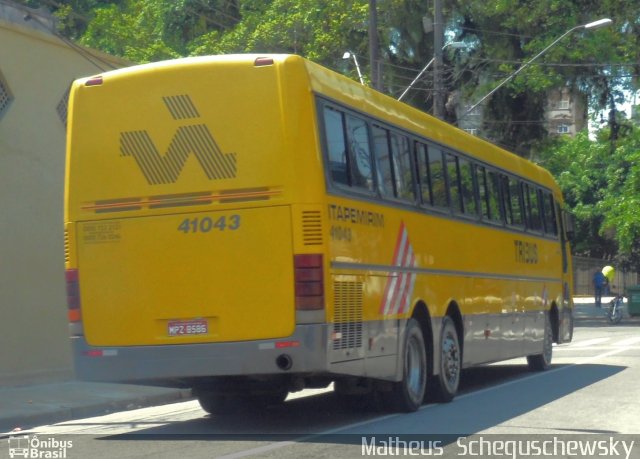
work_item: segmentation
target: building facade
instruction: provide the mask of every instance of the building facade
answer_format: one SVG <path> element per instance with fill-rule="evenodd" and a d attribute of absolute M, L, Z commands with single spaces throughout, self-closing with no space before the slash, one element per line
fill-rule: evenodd
<path fill-rule="evenodd" d="M 549 91 L 545 116 L 547 124 L 547 129 L 550 135 L 569 135 L 573 137 L 579 132 L 587 127 L 587 108 L 586 97 L 576 91 L 572 91 L 567 87 Z"/>
<path fill-rule="evenodd" d="M 67 43 L 56 35 L 52 18 L 43 12 L 2 0 L 0 6 L 0 129 L 0 287 L 0 386 L 70 379 L 73 373 L 67 326 L 64 272 L 63 217 L 63 191 L 67 102 L 69 85 L 76 78 L 100 73 L 104 70 L 128 65 L 125 61 Z"/>
<path fill-rule="evenodd" d="M 544 123 L 549 135 L 568 135 L 573 137 L 579 132 L 587 127 L 587 105 L 586 96 L 567 87 L 549 91 L 547 98 Z M 474 135 L 482 135 L 483 127 L 483 106 L 478 106 L 472 112 L 466 113 L 472 105 L 463 103 L 457 108 L 458 126 L 462 129 Z"/>

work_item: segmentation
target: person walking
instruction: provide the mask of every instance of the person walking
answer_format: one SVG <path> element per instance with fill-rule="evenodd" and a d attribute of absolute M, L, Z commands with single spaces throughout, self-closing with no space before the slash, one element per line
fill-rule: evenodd
<path fill-rule="evenodd" d="M 594 273 L 592 281 L 594 289 L 595 295 L 594 293 L 595 299 L 595 306 L 600 309 L 601 306 L 601 301 L 605 286 L 607 282 L 607 279 L 603 272 L 598 270 Z"/>

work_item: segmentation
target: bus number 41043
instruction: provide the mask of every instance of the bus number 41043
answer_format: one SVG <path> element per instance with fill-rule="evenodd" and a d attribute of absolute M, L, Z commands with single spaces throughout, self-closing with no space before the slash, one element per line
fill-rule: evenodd
<path fill-rule="evenodd" d="M 207 233 L 215 230 L 222 231 L 229 230 L 234 231 L 239 229 L 241 220 L 239 215 L 232 215 L 230 216 L 221 216 L 214 220 L 214 219 L 210 217 L 186 219 L 183 220 L 177 229 L 185 234 L 201 232 L 202 233 Z"/>

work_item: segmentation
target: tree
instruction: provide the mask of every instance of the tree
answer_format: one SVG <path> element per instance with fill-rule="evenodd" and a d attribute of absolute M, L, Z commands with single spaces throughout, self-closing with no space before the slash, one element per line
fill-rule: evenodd
<path fill-rule="evenodd" d="M 490 138 L 526 156 L 545 135 L 544 114 L 547 91 L 565 85 L 588 96 L 591 108 L 595 110 L 606 108 L 610 110 L 609 131 L 614 141 L 617 134 L 616 106 L 620 103 L 624 89 L 629 88 L 634 82 L 628 76 L 637 72 L 640 4 L 627 0 L 609 0 L 604 2 L 593 0 L 491 0 L 484 2 L 469 0 L 458 0 L 454 6 L 458 14 L 451 26 L 461 37 L 474 45 L 468 57 L 459 71 L 463 76 L 464 97 L 468 100 L 477 100 L 519 67 L 572 27 L 605 17 L 612 17 L 614 25 L 605 29 L 589 31 L 576 31 L 546 53 L 542 58 L 497 92 L 485 106 L 485 133 Z"/>
<path fill-rule="evenodd" d="M 555 175 L 563 191 L 566 203 L 576 217 L 577 229 L 573 247 L 575 254 L 615 261 L 622 266 L 640 268 L 640 130 L 622 122 L 623 128 L 615 150 L 611 153 L 610 134 L 608 129 L 601 131 L 596 140 L 590 140 L 587 132 L 582 132 L 575 138 L 563 137 L 550 144 L 541 154 L 541 164 Z"/>

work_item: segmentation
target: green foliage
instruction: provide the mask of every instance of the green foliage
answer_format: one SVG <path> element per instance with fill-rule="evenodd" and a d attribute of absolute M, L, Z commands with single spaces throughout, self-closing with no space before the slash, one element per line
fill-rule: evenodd
<path fill-rule="evenodd" d="M 489 0 L 482 2 L 471 0 L 457 0 L 455 7 L 456 14 L 454 23 L 460 36 L 466 40 L 473 40 L 474 46 L 460 71 L 463 76 L 463 94 L 470 100 L 476 100 L 497 86 L 499 82 L 572 28 L 606 17 L 613 19 L 613 26 L 595 30 L 576 29 L 497 92 L 485 106 L 485 135 L 524 155 L 545 133 L 542 115 L 547 91 L 566 84 L 588 96 L 591 108 L 595 110 L 606 108 L 615 114 L 616 105 L 621 103 L 623 90 L 631 88 L 635 81 L 629 75 L 638 73 L 640 24 L 640 3 L 628 0 L 609 0 L 605 1 L 585 0 Z M 618 118 L 610 117 L 610 135 L 615 139 L 619 122 Z"/>
<path fill-rule="evenodd" d="M 597 140 L 590 140 L 586 132 L 581 133 L 574 139 L 567 137 L 558 140 L 541 153 L 541 164 L 555 175 L 563 191 L 567 206 L 572 209 L 577 221 L 577 236 L 574 242 L 574 250 L 577 254 L 607 259 L 615 259 L 622 265 L 640 267 L 640 129 L 626 129 L 626 135 L 620 138 L 612 152 L 607 131 L 601 132 Z"/>
<path fill-rule="evenodd" d="M 444 54 L 445 68 L 444 83 L 452 99 L 475 102 L 568 30 L 604 17 L 613 18 L 613 26 L 597 30 L 576 29 L 489 98 L 484 107 L 484 136 L 526 157 L 540 150 L 540 161 L 560 180 L 568 205 L 578 218 L 578 238 L 574 246 L 578 254 L 620 260 L 640 267 L 640 133 L 624 124 L 617 110 L 625 90 L 635 88 L 640 70 L 640 2 L 629 0 L 456 0 L 445 3 L 446 41 L 465 41 L 467 50 L 448 49 Z M 58 19 L 59 32 L 83 44 L 140 63 L 184 56 L 226 53 L 296 53 L 358 79 L 353 62 L 341 59 L 347 49 L 357 55 L 366 81 L 370 72 L 368 54 L 369 1 L 275 0 L 21 0 L 25 6 L 50 8 Z M 423 31 L 423 16 L 433 16 L 429 5 L 422 0 L 378 0 L 378 32 L 384 69 L 384 87 L 390 95 L 397 97 L 433 55 L 433 34 Z M 593 142 L 584 132 L 574 139 L 548 139 L 544 120 L 548 91 L 567 85 L 587 96 L 591 110 L 608 110 L 608 126 Z M 430 109 L 432 94 L 431 69 L 403 100 L 424 110 Z M 448 120 L 454 121 L 452 111 L 447 109 Z"/>

